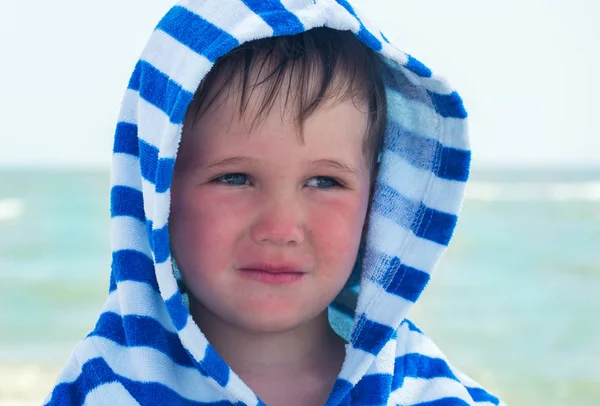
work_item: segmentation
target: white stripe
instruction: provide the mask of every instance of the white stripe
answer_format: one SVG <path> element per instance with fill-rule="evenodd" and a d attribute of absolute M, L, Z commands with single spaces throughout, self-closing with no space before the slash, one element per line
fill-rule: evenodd
<path fill-rule="evenodd" d="M 397 337 L 398 345 L 396 351 L 396 357 L 400 357 L 409 354 L 417 354 L 432 358 L 438 358 L 446 362 L 447 361 L 444 355 L 431 339 L 423 334 L 411 330 L 407 324 L 404 324 L 398 328 L 398 339 Z"/>
<path fill-rule="evenodd" d="M 204 1 L 187 0 L 179 3 L 184 7 L 231 35 L 242 42 L 257 38 L 270 37 L 274 34 L 271 27 L 240 0 Z"/>
<path fill-rule="evenodd" d="M 69 359 L 66 365 L 60 373 L 57 379 L 55 386 L 65 383 L 72 383 L 77 380 L 80 375 L 82 371 L 82 362 L 79 361 L 78 356 L 78 352 L 80 351 L 81 341 L 73 350 Z"/>
<path fill-rule="evenodd" d="M 439 178 L 430 171 L 416 167 L 394 152 L 389 150 L 385 150 L 382 159 L 379 177 L 383 183 L 389 186 L 408 199 L 414 202 L 422 202 L 429 208 L 451 214 L 458 214 L 461 206 L 462 197 L 464 193 L 465 183 Z"/>
<path fill-rule="evenodd" d="M 361 301 L 366 304 L 366 308 L 356 311 L 364 314 L 368 319 L 388 326 L 394 327 L 399 325 L 406 315 L 410 308 L 414 303 L 404 299 L 397 295 L 386 292 L 384 288 L 377 283 L 365 279 L 361 284 Z"/>
<path fill-rule="evenodd" d="M 160 351 L 147 347 L 124 347 L 106 338 L 95 336 L 84 339 L 80 347 L 78 354 L 82 364 L 99 356 L 107 363 L 114 373 L 130 380 L 141 382 L 155 382 L 166 386 L 189 400 L 201 402 L 214 402 L 226 400 L 200 372 L 194 368 L 182 366 L 174 362 L 166 355 Z"/>
<path fill-rule="evenodd" d="M 145 224 L 136 218 L 128 216 L 119 216 L 111 218 L 111 246 L 112 252 L 123 250 L 134 250 L 143 253 L 152 259 L 152 252 L 149 243 Z"/>
<path fill-rule="evenodd" d="M 394 45 L 384 41 L 382 44 L 382 50 L 379 52 L 385 57 L 386 62 L 393 65 L 393 69 L 397 70 L 399 69 L 408 62 L 408 57 L 406 53 L 399 49 Z"/>
<path fill-rule="evenodd" d="M 358 383 L 375 359 L 373 355 L 360 349 L 355 348 L 350 344 L 346 344 L 346 356 L 339 377 L 348 381 L 355 385 Z"/>
<path fill-rule="evenodd" d="M 368 32 L 372 35 L 381 43 L 385 43 L 380 31 L 372 22 L 362 11 L 362 10 L 353 5 L 354 12 L 360 20 L 362 24 Z"/>
<path fill-rule="evenodd" d="M 230 369 L 230 378 L 226 387 L 226 390 L 231 392 L 235 397 L 241 399 L 245 399 L 243 404 L 250 406 L 256 406 L 259 404 L 259 400 L 250 388 Z"/>
<path fill-rule="evenodd" d="M 319 25 L 321 21 L 324 21 L 326 26 L 330 28 L 345 31 L 351 31 L 356 34 L 360 29 L 360 24 L 357 19 L 337 2 L 329 0 L 316 0 L 316 4 L 318 7 L 318 14 L 315 10 L 315 17 L 316 23 L 311 24 L 312 27 Z M 302 15 L 306 13 L 302 9 L 295 12 L 304 23 L 303 18 L 308 19 Z"/>
<path fill-rule="evenodd" d="M 153 220 L 152 216 L 154 215 L 154 197 L 156 193 L 155 190 L 155 185 L 143 178 L 141 179 L 142 186 L 144 210 L 147 220 Z"/>
<path fill-rule="evenodd" d="M 451 94 L 454 90 L 447 82 L 444 78 L 434 73 L 433 72 L 431 77 L 423 77 L 419 76 L 402 65 L 399 69 L 412 84 L 416 86 L 425 88 L 425 89 L 441 95 L 447 95 Z"/>
<path fill-rule="evenodd" d="M 153 218 L 153 229 L 160 229 L 167 225 L 170 212 L 169 208 L 171 203 L 171 189 L 169 189 L 165 192 L 161 193 L 155 193 L 155 205 L 156 209 L 152 216 Z"/>
<path fill-rule="evenodd" d="M 458 215 L 461 210 L 465 192 L 466 182 L 454 181 L 441 178 L 434 176 L 432 182 L 429 193 L 425 196 L 423 201 L 428 207 L 450 214 Z"/>
<path fill-rule="evenodd" d="M 368 244 L 381 253 L 391 256 L 398 256 L 402 263 L 425 272 L 430 272 L 446 248 L 432 241 L 417 237 L 410 230 L 399 225 L 387 218 L 377 213 L 373 213 L 370 218 L 368 240 Z"/>
<path fill-rule="evenodd" d="M 178 290 L 177 282 L 173 274 L 172 261 L 171 256 L 164 262 L 159 264 L 155 264 L 156 274 L 158 285 L 159 286 L 162 298 L 166 301 L 170 299 Z"/>
<path fill-rule="evenodd" d="M 191 93 L 195 93 L 201 80 L 212 67 L 212 63 L 205 57 L 196 53 L 163 31 L 157 29 L 153 32 L 147 47 L 142 54 L 141 59 L 149 63 L 166 75 L 172 80 L 178 83 L 185 90 Z"/>
<path fill-rule="evenodd" d="M 113 382 L 115 383 L 104 384 L 95 388 L 95 389 L 88 393 L 82 406 L 94 406 L 96 405 L 103 406 L 110 403 L 126 406 L 138 406 L 140 405 L 120 383 Z"/>
<path fill-rule="evenodd" d="M 384 346 L 378 356 L 368 370 L 366 374 L 367 375 L 388 374 L 394 376 L 394 369 L 395 363 L 391 360 L 395 359 L 396 348 L 398 343 L 394 340 L 389 340 Z"/>
<path fill-rule="evenodd" d="M 146 283 L 134 281 L 122 281 L 117 283 L 117 290 L 110 293 L 107 300 L 102 308 L 102 312 L 112 312 L 124 316 L 135 316 L 148 317 L 153 319 L 160 323 L 165 330 L 173 333 L 177 332 L 169 316 L 161 296 L 151 287 Z"/>
<path fill-rule="evenodd" d="M 128 88 L 125 92 L 123 98 L 120 112 L 118 120 L 121 122 L 136 124 L 137 122 L 137 102 L 140 94 L 136 91 Z"/>
<path fill-rule="evenodd" d="M 456 397 L 466 402 L 471 405 L 485 405 L 485 403 L 477 403 L 473 402 L 465 387 L 458 382 L 448 378 L 442 378 L 422 379 L 409 377 L 405 377 L 402 387 L 393 392 L 391 396 L 395 403 L 406 405 L 410 405 L 430 402 L 441 399 L 445 397 Z"/>
<path fill-rule="evenodd" d="M 140 97 L 138 100 L 138 138 L 155 147 L 159 150 L 165 136 L 174 137 L 180 132 L 180 125 L 172 123 L 171 124 L 169 116 L 157 107 Z"/>
<path fill-rule="evenodd" d="M 174 134 L 169 134 L 169 137 L 164 137 L 160 145 L 159 155 L 159 159 L 166 158 L 172 159 L 176 158 L 176 156 L 179 146 L 183 130 L 183 125 L 180 125 Z"/>
<path fill-rule="evenodd" d="M 388 101 L 388 112 L 390 117 L 398 121 L 403 128 L 415 134 L 435 140 L 448 147 L 469 150 L 469 144 L 466 138 L 467 124 L 466 120 L 449 117 L 445 118 L 439 115 L 433 108 L 422 103 L 405 98 L 402 94 L 396 91 L 388 89 L 387 95 Z"/>
<path fill-rule="evenodd" d="M 127 186 L 142 191 L 142 178 L 139 158 L 138 158 L 126 153 L 114 153 L 112 156 L 111 181 L 111 185 L 116 186 Z"/>

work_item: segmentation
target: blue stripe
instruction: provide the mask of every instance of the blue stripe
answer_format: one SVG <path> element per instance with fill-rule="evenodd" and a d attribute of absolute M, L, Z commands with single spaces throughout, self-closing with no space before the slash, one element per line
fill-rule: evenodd
<path fill-rule="evenodd" d="M 424 402 L 416 404 L 413 404 L 413 406 L 470 406 L 470 404 L 459 398 L 453 397 L 444 397 L 444 398 L 432 401 Z"/>
<path fill-rule="evenodd" d="M 170 187 L 172 182 L 173 172 L 175 164 L 175 160 L 170 158 L 159 158 L 159 152 L 158 148 L 142 140 L 139 140 L 140 162 L 142 177 L 149 182 L 155 185 L 155 189 L 157 193 L 165 193 Z"/>
<path fill-rule="evenodd" d="M 347 10 L 351 15 L 355 17 L 360 24 L 360 29 L 356 35 L 364 44 L 376 51 L 382 51 L 382 45 L 380 41 L 369 31 L 365 27 L 353 8 L 346 0 L 336 0 L 339 4 Z"/>
<path fill-rule="evenodd" d="M 497 406 L 500 402 L 498 398 L 493 396 L 483 389 L 481 388 L 476 388 L 466 387 L 466 388 L 474 402 L 489 402 Z"/>
<path fill-rule="evenodd" d="M 418 102 L 431 107 L 431 98 L 426 89 L 420 86 L 418 86 L 409 81 L 406 75 L 393 66 L 390 66 L 386 64 L 382 64 L 382 71 L 381 69 L 382 76 L 387 93 L 395 92 L 400 94 L 405 99 Z M 388 103 L 390 98 L 388 97 Z"/>
<path fill-rule="evenodd" d="M 197 53 L 203 55 L 213 63 L 220 57 L 239 45 L 239 41 L 225 31 L 215 26 L 198 15 L 193 13 L 181 6 L 176 6 L 171 9 L 159 23 L 157 27 Z"/>
<path fill-rule="evenodd" d="M 170 158 L 160 158 L 158 161 L 158 166 L 156 184 L 156 193 L 163 193 L 167 191 L 170 187 L 172 182 L 175 163 L 175 160 Z"/>
<path fill-rule="evenodd" d="M 287 10 L 279 1 L 249 0 L 243 0 L 244 4 L 255 13 L 261 17 L 273 30 L 274 36 L 289 35 L 296 34 L 304 31 L 305 29 L 303 25 L 296 15 Z"/>
<path fill-rule="evenodd" d="M 416 302 L 422 292 L 430 279 L 430 275 L 425 272 L 419 270 L 405 265 L 397 258 L 393 258 L 390 264 L 389 270 L 386 274 L 386 281 L 391 275 L 392 279 L 384 287 L 387 292 L 394 294 L 414 303 Z"/>
<path fill-rule="evenodd" d="M 385 147 L 399 156 L 404 159 L 413 166 L 420 169 L 431 171 L 438 177 L 449 180 L 464 182 L 468 179 L 471 156 L 470 151 L 447 147 L 433 139 L 417 135 L 405 129 L 398 123 L 392 120 L 387 124 Z"/>
<path fill-rule="evenodd" d="M 385 65 L 382 71 L 382 75 L 386 89 L 390 91 L 395 91 L 403 96 L 403 98 L 421 103 L 435 110 L 441 117 L 449 118 L 465 119 L 468 115 L 464 107 L 462 100 L 456 91 L 449 94 L 441 94 L 416 86 L 407 79 L 406 76 L 395 70 L 391 67 Z"/>
<path fill-rule="evenodd" d="M 420 210 L 423 214 L 422 220 L 418 224 L 414 224 L 411 228 L 417 236 L 437 243 L 441 245 L 447 246 L 451 238 L 457 222 L 457 216 L 429 208 L 422 204 Z"/>
<path fill-rule="evenodd" d="M 388 374 L 376 374 L 372 375 L 367 375 L 362 378 L 351 391 L 352 395 L 352 399 L 355 404 L 362 405 L 381 405 L 388 404 L 388 400 L 391 392 L 392 376 Z"/>
<path fill-rule="evenodd" d="M 151 258 L 141 252 L 133 250 L 120 250 L 112 253 L 112 271 L 114 275 L 115 284 L 122 281 L 136 281 L 146 283 L 152 287 L 156 292 L 160 292 L 158 286 L 155 274 L 154 264 Z"/>
<path fill-rule="evenodd" d="M 392 389 L 393 391 L 403 386 L 404 378 L 408 377 L 412 378 L 423 379 L 446 378 L 458 381 L 450 369 L 448 365 L 444 360 L 437 358 L 433 358 L 416 353 L 410 353 L 396 358 L 394 370 L 394 379 Z"/>
<path fill-rule="evenodd" d="M 409 320 L 405 318 L 401 324 L 406 324 L 408 327 L 410 332 L 411 331 L 416 332 L 420 334 L 423 334 L 423 332 L 413 323 Z"/>
<path fill-rule="evenodd" d="M 188 321 L 189 312 L 188 309 L 183 301 L 183 298 L 179 292 L 177 292 L 167 300 L 165 302 L 167 310 L 177 330 L 180 331 L 185 327 Z"/>
<path fill-rule="evenodd" d="M 405 197 L 389 186 L 384 184 L 378 183 L 376 186 L 373 202 L 372 210 L 390 219 L 400 226 L 410 229 L 416 236 L 447 246 L 457 221 L 457 216 L 429 208 L 422 203 L 416 204 Z"/>
<path fill-rule="evenodd" d="M 138 143 L 138 139 L 137 135 L 138 131 L 137 125 L 129 123 L 123 122 L 119 122 L 117 125 L 113 150 L 114 153 L 123 153 L 135 156 L 135 157 L 139 156 Z"/>
<path fill-rule="evenodd" d="M 115 277 L 114 272 L 112 272 L 110 273 L 109 282 L 109 294 L 116 290 L 117 289 L 117 285 Z"/>
<path fill-rule="evenodd" d="M 350 382 L 344 379 L 338 378 L 335 382 L 329 398 L 327 404 L 328 405 L 345 405 L 344 400 L 350 400 L 350 396 L 347 396 L 350 392 L 354 385 Z"/>
<path fill-rule="evenodd" d="M 384 346 L 393 336 L 395 332 L 393 328 L 387 325 L 382 324 L 368 319 L 366 315 L 362 314 L 352 332 L 351 342 L 353 347 L 370 353 L 374 355 L 378 354 Z"/>
<path fill-rule="evenodd" d="M 177 124 L 182 124 L 186 111 L 193 98 L 193 94 L 184 89 L 177 83 L 171 79 L 148 62 L 139 60 L 137 64 L 131 81 L 129 87 L 132 90 L 139 91 L 140 97 L 164 112 L 169 117 L 171 122 Z"/>
<path fill-rule="evenodd" d="M 106 338 L 122 346 L 129 347 L 148 347 L 153 348 L 161 352 L 173 360 L 177 364 L 188 367 L 193 367 L 194 365 L 185 349 L 182 345 L 178 335 L 168 331 L 157 321 L 150 317 L 126 315 L 122 317 L 115 313 L 109 312 L 105 312 L 100 317 L 94 330 L 89 336 L 97 336 Z M 135 335 L 130 333 L 135 331 Z"/>
<path fill-rule="evenodd" d="M 199 402 L 190 400 L 181 396 L 170 388 L 158 383 L 133 381 L 115 373 L 102 358 L 95 358 L 86 362 L 82 367 L 82 373 L 75 382 L 59 384 L 54 390 L 51 401 L 47 405 L 81 405 L 88 394 L 97 387 L 103 384 L 117 382 L 121 384 L 137 402 L 143 405 L 171 405 L 194 406 L 232 406 L 231 401 Z M 243 406 L 238 401 L 234 406 Z"/>
<path fill-rule="evenodd" d="M 170 243 L 168 223 L 165 226 L 160 229 L 154 229 L 152 232 L 152 241 L 153 239 L 152 250 L 153 250 L 156 263 L 159 264 L 163 263 L 170 258 Z"/>
<path fill-rule="evenodd" d="M 93 374 L 90 375 L 90 366 L 93 361 L 89 361 L 82 366 L 82 372 L 75 381 L 67 383 L 62 383 L 55 386 L 50 399 L 45 405 L 46 406 L 83 405 L 86 396 L 98 383 Z M 91 376 L 93 381 L 96 385 L 92 384 L 87 376 Z"/>
<path fill-rule="evenodd" d="M 130 187 L 116 185 L 111 188 L 111 196 L 110 200 L 111 208 L 111 216 L 112 218 L 120 216 L 128 216 L 133 217 L 145 223 L 145 216 L 143 204 L 143 195 L 141 191 Z"/>
<path fill-rule="evenodd" d="M 131 90 L 139 91 L 140 87 L 141 77 L 142 72 L 140 63 L 138 62 L 135 67 L 128 84 L 128 89 L 133 89 Z"/>
<path fill-rule="evenodd" d="M 200 364 L 202 368 L 208 372 L 210 377 L 212 378 L 223 387 L 224 387 L 228 384 L 230 376 L 230 368 L 225 362 L 216 352 L 213 347 L 209 344 L 206 350 L 204 358 Z"/>
<path fill-rule="evenodd" d="M 462 100 L 456 91 L 446 95 L 439 94 L 434 92 L 428 91 L 433 105 L 438 113 L 445 118 L 449 117 L 454 118 L 463 119 L 467 118 L 468 115 L 464 107 Z"/>
<path fill-rule="evenodd" d="M 158 148 L 142 140 L 139 141 L 140 161 L 141 171 L 142 177 L 154 185 L 156 182 L 156 177 L 159 151 Z"/>
<path fill-rule="evenodd" d="M 471 158 L 471 152 L 469 151 L 447 147 L 442 147 L 440 155 L 440 159 L 438 167 L 435 173 L 438 177 L 450 180 L 464 182 L 468 181 Z"/>
<path fill-rule="evenodd" d="M 432 71 L 422 63 L 410 55 L 406 55 L 408 56 L 408 62 L 404 65 L 407 69 L 421 77 L 428 78 L 432 77 Z"/>
<path fill-rule="evenodd" d="M 379 183 L 376 183 L 375 192 L 372 201 L 372 211 L 376 212 L 390 219 L 400 226 L 406 228 L 410 229 L 413 220 L 418 214 L 419 206 L 402 195 L 396 190 L 387 185 Z"/>

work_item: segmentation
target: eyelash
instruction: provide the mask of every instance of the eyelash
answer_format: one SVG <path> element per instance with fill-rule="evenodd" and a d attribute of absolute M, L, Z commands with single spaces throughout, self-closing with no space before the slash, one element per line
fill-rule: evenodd
<path fill-rule="evenodd" d="M 233 184 L 226 181 L 226 178 L 231 178 L 237 176 L 243 176 L 247 178 L 245 182 L 248 182 L 250 177 L 246 174 L 242 173 L 229 173 L 216 177 L 209 182 L 216 184 L 222 184 L 230 186 L 246 186 L 246 184 Z M 314 179 L 325 180 L 329 181 L 333 184 L 329 187 L 319 188 L 320 189 L 332 189 L 343 188 L 344 186 L 340 181 L 332 177 L 328 176 L 315 176 L 311 177 L 309 181 Z"/>

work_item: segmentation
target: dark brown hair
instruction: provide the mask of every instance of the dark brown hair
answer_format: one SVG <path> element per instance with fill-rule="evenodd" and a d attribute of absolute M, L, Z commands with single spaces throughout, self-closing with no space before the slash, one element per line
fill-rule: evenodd
<path fill-rule="evenodd" d="M 339 31 L 327 28 L 316 28 L 296 35 L 264 38 L 244 43 L 219 59 L 201 83 L 188 110 L 186 121 L 192 125 L 205 113 L 226 90 L 228 98 L 233 88 L 238 92 L 240 115 L 244 115 L 253 91 L 260 86 L 265 86 L 261 101 L 253 112 L 251 127 L 257 124 L 269 114 L 282 88 L 286 93 L 284 108 L 286 111 L 291 100 L 296 109 L 295 119 L 301 137 L 305 120 L 326 101 L 341 101 L 352 99 L 355 103 L 367 106 L 369 119 L 363 150 L 372 172 L 376 169 L 378 154 L 382 146 L 387 110 L 385 91 L 380 71 L 380 61 L 376 53 L 363 44 L 350 31 Z"/>

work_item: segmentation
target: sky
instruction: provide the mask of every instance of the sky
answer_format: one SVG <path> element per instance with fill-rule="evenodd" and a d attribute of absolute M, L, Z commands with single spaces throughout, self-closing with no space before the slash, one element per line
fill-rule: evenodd
<path fill-rule="evenodd" d="M 469 113 L 474 165 L 485 166 L 600 166 L 600 120 L 596 119 L 600 110 L 600 54 L 598 50 L 600 2 L 589 0 L 353 0 L 352 4 L 382 30 L 391 42 L 449 80 L 462 96 Z M 134 66 L 154 26 L 173 4 L 174 0 L 105 0 L 96 2 L 76 0 L 0 0 L 0 166 L 76 166 L 109 167 L 113 135 L 121 99 Z"/>

